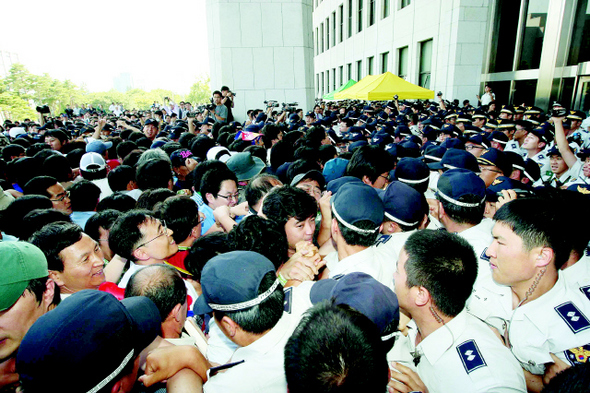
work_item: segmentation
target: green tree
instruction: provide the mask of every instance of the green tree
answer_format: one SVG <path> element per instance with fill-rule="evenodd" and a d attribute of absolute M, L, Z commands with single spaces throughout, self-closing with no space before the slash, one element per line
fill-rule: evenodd
<path fill-rule="evenodd" d="M 208 103 L 211 96 L 210 82 L 210 78 L 207 76 L 202 76 L 197 79 L 197 81 L 191 86 L 189 94 L 185 98 L 185 100 L 190 102 L 193 104 L 199 104 Z"/>

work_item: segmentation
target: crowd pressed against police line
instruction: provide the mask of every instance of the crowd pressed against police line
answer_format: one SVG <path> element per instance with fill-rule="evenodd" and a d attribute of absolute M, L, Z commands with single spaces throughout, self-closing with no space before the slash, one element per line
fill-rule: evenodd
<path fill-rule="evenodd" d="M 210 106 L 168 101 L 145 110 L 127 109 L 114 102 L 106 111 L 83 105 L 53 115 L 40 106 L 38 120 L 5 121 L 0 129 L 0 231 L 0 392 L 66 391 L 71 392 L 288 392 L 500 392 L 590 392 L 590 233 L 583 227 L 590 217 L 590 121 L 584 112 L 568 109 L 556 102 L 549 108 L 498 104 L 489 85 L 476 105 L 444 100 L 441 92 L 434 101 L 319 102 L 306 114 L 293 103 L 265 102 L 265 108 L 248 110 L 245 123 L 233 120 L 235 94 L 226 86 L 214 92 Z"/>

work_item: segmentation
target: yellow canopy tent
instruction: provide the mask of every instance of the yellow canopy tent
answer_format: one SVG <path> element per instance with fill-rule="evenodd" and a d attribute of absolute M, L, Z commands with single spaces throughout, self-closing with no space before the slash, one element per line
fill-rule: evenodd
<path fill-rule="evenodd" d="M 334 99 L 354 99 L 374 101 L 381 101 L 393 99 L 394 95 L 398 95 L 399 99 L 434 99 L 435 92 L 410 83 L 389 72 L 379 75 L 369 75 L 350 88 L 335 94 Z"/>

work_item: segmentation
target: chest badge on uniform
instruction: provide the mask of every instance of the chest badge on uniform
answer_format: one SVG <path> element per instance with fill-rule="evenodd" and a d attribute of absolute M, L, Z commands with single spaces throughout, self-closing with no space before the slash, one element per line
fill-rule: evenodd
<path fill-rule="evenodd" d="M 590 356 L 590 344 L 574 348 L 564 351 L 564 353 L 568 360 L 573 365 L 580 363 L 587 363 Z"/>
<path fill-rule="evenodd" d="M 488 262 L 490 261 L 490 257 L 486 254 L 488 248 L 486 247 L 482 252 L 480 256 L 480 260 L 481 259 Z"/>
<path fill-rule="evenodd" d="M 581 287 L 579 288 L 590 301 L 590 285 L 589 286 Z"/>
<path fill-rule="evenodd" d="M 590 327 L 590 323 L 584 314 L 570 301 L 562 304 L 554 308 L 562 319 L 575 334 L 579 332 L 587 329 Z"/>
<path fill-rule="evenodd" d="M 469 373 L 482 367 L 486 367 L 487 365 L 480 352 L 474 340 L 468 340 L 456 347 L 456 349 L 460 357 L 466 372 Z"/>

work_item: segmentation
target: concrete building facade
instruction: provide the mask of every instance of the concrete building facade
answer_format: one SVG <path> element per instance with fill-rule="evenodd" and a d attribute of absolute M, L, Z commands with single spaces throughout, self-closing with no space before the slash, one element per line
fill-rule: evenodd
<path fill-rule="evenodd" d="M 308 108 L 314 104 L 312 25 L 312 0 L 206 0 L 207 14 L 211 87 L 213 91 L 227 85 L 236 94 L 234 116 L 241 121 L 248 109 L 263 108 L 265 100 L 275 100 L 281 103 L 298 103 L 300 107 Z"/>

